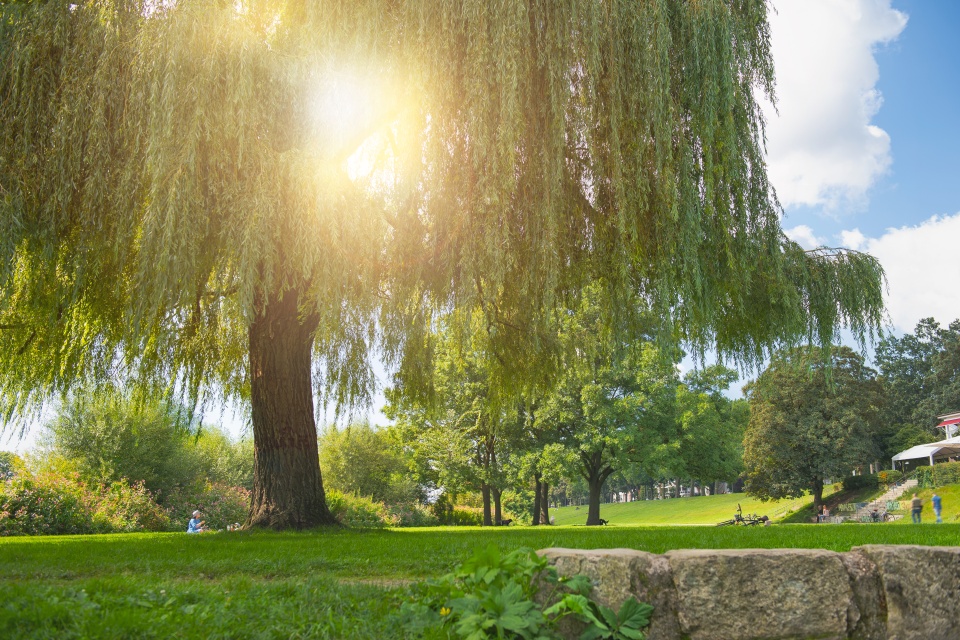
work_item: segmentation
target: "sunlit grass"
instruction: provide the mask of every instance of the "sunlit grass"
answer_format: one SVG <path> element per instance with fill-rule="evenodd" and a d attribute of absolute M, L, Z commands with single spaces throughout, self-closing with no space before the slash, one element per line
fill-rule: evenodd
<path fill-rule="evenodd" d="M 339 530 L 292 533 L 259 532 L 192 536 L 180 533 L 14 538 L 0 539 L 0 638 L 112 638 L 117 637 L 172 638 L 400 638 L 398 611 L 409 581 L 443 574 L 478 548 L 493 543 L 505 551 L 519 547 L 631 548 L 657 553 L 683 548 L 821 548 L 844 551 L 861 544 L 955 545 L 960 538 L 960 524 L 907 526 L 847 525 L 746 527 L 662 526 L 443 528 L 361 531 Z"/>

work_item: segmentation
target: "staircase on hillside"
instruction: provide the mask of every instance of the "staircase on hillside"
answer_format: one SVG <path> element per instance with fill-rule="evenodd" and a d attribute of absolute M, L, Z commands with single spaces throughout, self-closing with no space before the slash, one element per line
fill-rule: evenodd
<path fill-rule="evenodd" d="M 865 506 L 859 509 L 852 515 L 845 518 L 857 522 L 862 522 L 866 518 L 870 518 L 871 514 L 874 509 L 882 513 L 886 510 L 886 502 L 897 500 L 901 495 L 917 486 L 918 482 L 915 477 L 908 477 L 895 485 L 882 495 Z M 903 516 L 893 516 L 897 519 Z"/>

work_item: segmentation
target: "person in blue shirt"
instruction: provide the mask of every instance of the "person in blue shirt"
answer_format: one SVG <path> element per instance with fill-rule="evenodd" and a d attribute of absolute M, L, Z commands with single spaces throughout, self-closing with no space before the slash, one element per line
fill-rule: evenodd
<path fill-rule="evenodd" d="M 205 525 L 205 521 L 200 520 L 201 513 L 199 510 L 195 510 L 192 515 L 192 517 L 188 524 L 187 533 L 201 533 L 206 531 Z"/>
<path fill-rule="evenodd" d="M 936 518 L 936 523 L 942 523 L 941 509 L 942 509 L 941 497 L 936 493 L 934 493 L 931 499 L 931 501 Z"/>

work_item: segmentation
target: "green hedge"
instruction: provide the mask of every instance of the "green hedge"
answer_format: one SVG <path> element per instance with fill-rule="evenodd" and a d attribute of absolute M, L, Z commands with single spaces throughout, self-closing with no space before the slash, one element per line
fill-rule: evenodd
<path fill-rule="evenodd" d="M 932 467 L 928 466 L 924 466 L 918 467 L 916 471 L 918 483 L 921 488 L 929 488 L 938 487 L 950 484 L 960 484 L 960 462 L 947 463 L 937 464 Z"/>
<path fill-rule="evenodd" d="M 843 479 L 842 483 L 844 491 L 849 491 L 865 489 L 875 489 L 879 487 L 878 478 L 875 474 L 866 475 L 850 476 Z"/>

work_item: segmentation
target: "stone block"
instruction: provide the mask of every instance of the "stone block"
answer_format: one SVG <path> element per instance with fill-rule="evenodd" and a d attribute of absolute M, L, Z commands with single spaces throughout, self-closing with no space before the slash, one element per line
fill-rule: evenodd
<path fill-rule="evenodd" d="M 950 547 L 866 545 L 852 550 L 867 558 L 876 566 L 882 597 L 885 602 L 887 628 L 885 637 L 891 640 L 954 640 L 960 637 L 960 548 Z"/>
<path fill-rule="evenodd" d="M 551 548 L 537 552 L 542 556 L 548 558 L 561 576 L 584 575 L 590 578 L 594 586 L 591 597 L 599 603 L 618 611 L 623 601 L 632 596 L 653 606 L 654 610 L 647 636 L 651 640 L 679 638 L 674 606 L 675 596 L 666 557 L 641 551 L 626 549 L 581 550 L 575 549 Z M 561 630 L 569 637 L 577 638 L 579 629 L 569 627 Z"/>
<path fill-rule="evenodd" d="M 847 572 L 839 553 L 812 549 L 756 549 L 752 550 L 683 550 L 666 553 L 678 596 L 677 609 L 681 634 L 693 640 L 807 639 L 838 640 L 847 638 L 849 621 L 857 622 L 859 618 Z"/>
<path fill-rule="evenodd" d="M 881 591 L 879 574 L 875 564 L 860 551 L 852 551 L 840 555 L 849 576 L 855 606 L 859 614 L 859 620 L 849 619 L 848 624 L 849 637 L 853 640 L 879 640 L 887 637 L 886 624 L 886 603 Z"/>

